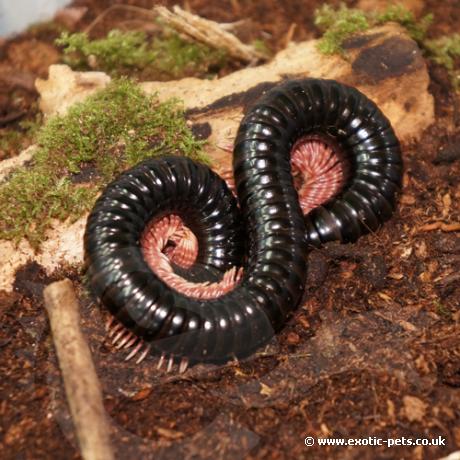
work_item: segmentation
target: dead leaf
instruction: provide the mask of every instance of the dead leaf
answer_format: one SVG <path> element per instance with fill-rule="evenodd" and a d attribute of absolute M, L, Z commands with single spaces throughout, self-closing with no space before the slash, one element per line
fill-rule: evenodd
<path fill-rule="evenodd" d="M 269 396 L 273 393 L 273 389 L 267 385 L 261 382 L 260 383 L 261 388 L 260 393 L 265 396 Z"/>
<path fill-rule="evenodd" d="M 151 394 L 152 390 L 152 388 L 150 387 L 146 387 L 140 390 L 132 396 L 131 400 L 136 401 L 140 401 L 145 399 Z"/>
<path fill-rule="evenodd" d="M 183 437 L 185 435 L 181 432 L 164 428 L 156 428 L 156 430 L 160 436 L 170 439 L 178 439 Z"/>
<path fill-rule="evenodd" d="M 402 408 L 401 415 L 408 419 L 411 422 L 421 422 L 426 414 L 426 410 L 428 406 L 425 402 L 418 398 L 414 396 L 407 395 L 403 397 L 403 401 L 404 407 Z"/>
<path fill-rule="evenodd" d="M 399 320 L 398 323 L 402 328 L 408 332 L 414 332 L 418 330 L 416 326 L 413 324 L 407 321 L 403 320 Z"/>

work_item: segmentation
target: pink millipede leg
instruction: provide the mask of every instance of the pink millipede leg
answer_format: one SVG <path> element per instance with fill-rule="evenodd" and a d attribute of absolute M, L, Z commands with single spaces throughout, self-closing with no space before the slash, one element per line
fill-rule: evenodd
<path fill-rule="evenodd" d="M 125 361 L 128 361 L 134 357 L 140 350 L 144 344 L 142 341 L 143 340 L 140 340 L 136 347 L 129 353 L 125 359 Z"/>
<path fill-rule="evenodd" d="M 179 366 L 179 373 L 185 373 L 187 369 L 189 364 L 189 360 L 186 358 L 182 358 L 182 359 Z"/>
<path fill-rule="evenodd" d="M 150 345 L 147 345 L 144 350 L 141 354 L 139 358 L 137 359 L 136 364 L 140 364 L 145 358 L 149 352 L 150 350 Z"/>
<path fill-rule="evenodd" d="M 119 340 L 128 332 L 127 330 L 123 328 L 113 339 L 112 341 L 112 345 L 116 345 Z"/>
<path fill-rule="evenodd" d="M 118 331 L 124 327 L 121 323 L 117 323 L 108 333 L 108 337 L 110 338 L 114 336 Z"/>
<path fill-rule="evenodd" d="M 162 366 L 165 360 L 165 355 L 166 354 L 162 353 L 157 366 L 157 369 L 161 369 Z"/>
<path fill-rule="evenodd" d="M 173 358 L 174 357 L 170 356 L 168 363 L 166 372 L 169 373 L 171 371 L 173 364 Z"/>
<path fill-rule="evenodd" d="M 126 349 L 130 348 L 140 339 L 134 335 L 133 336 L 130 341 L 129 341 L 125 344 L 123 348 Z"/>
<path fill-rule="evenodd" d="M 123 348 L 124 347 L 126 343 L 128 343 L 130 339 L 131 339 L 133 335 L 132 332 L 128 332 L 118 344 L 117 344 L 116 348 L 119 349 Z"/>
<path fill-rule="evenodd" d="M 173 271 L 170 260 L 184 268 L 192 266 L 198 252 L 198 244 L 194 236 L 177 215 L 170 215 L 149 224 L 141 239 L 145 259 L 153 271 L 170 286 L 185 295 L 205 300 L 218 297 L 232 290 L 236 284 L 243 276 L 242 269 L 234 267 L 225 273 L 220 282 L 212 283 L 192 283 L 179 276 Z M 321 204 L 327 201 L 338 192 L 345 178 L 344 163 L 338 153 L 334 149 L 321 139 L 304 137 L 295 143 L 291 153 L 292 163 L 294 174 L 303 178 L 303 182 L 298 190 L 300 204 L 305 214 Z M 220 175 L 228 182 L 229 188 L 234 188 L 233 174 L 228 170 L 222 170 Z M 167 245 L 169 240 L 176 245 L 172 248 Z"/>

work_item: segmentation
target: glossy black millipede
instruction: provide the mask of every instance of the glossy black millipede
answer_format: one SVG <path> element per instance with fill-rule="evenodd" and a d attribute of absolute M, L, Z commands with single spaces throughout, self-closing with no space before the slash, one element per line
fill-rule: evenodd
<path fill-rule="evenodd" d="M 283 84 L 266 93 L 243 118 L 234 145 L 233 166 L 239 206 L 223 180 L 206 166 L 182 157 L 169 156 L 148 160 L 127 171 L 107 186 L 96 203 L 88 219 L 84 241 L 90 286 L 97 297 L 123 325 L 152 346 L 153 350 L 177 358 L 185 357 L 194 361 L 220 362 L 249 355 L 266 342 L 284 325 L 289 315 L 299 302 L 304 291 L 307 267 L 306 260 L 309 248 L 334 240 L 351 243 L 368 231 L 374 231 L 391 216 L 401 184 L 402 164 L 399 143 L 388 120 L 373 102 L 357 90 L 330 80 L 306 79 Z M 234 266 L 244 266 L 244 276 L 235 289 L 219 298 L 205 301 L 184 296 L 167 285 L 153 273 L 144 259 L 139 242 L 143 230 L 151 219 L 172 212 L 179 215 L 196 236 L 199 244 L 198 256 L 194 266 L 183 275 L 192 280 L 214 278 Z M 290 168 L 290 152 L 297 139 L 312 134 L 339 146 L 349 165 L 349 173 L 343 190 L 335 197 L 306 216 L 302 215 Z"/>

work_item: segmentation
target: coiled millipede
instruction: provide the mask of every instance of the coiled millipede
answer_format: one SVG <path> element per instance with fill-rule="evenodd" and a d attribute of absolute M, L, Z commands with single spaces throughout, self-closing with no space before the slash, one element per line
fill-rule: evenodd
<path fill-rule="evenodd" d="M 389 121 L 374 103 L 356 89 L 331 80 L 305 79 L 282 84 L 265 94 L 242 119 L 234 144 L 233 169 L 237 200 L 222 179 L 208 167 L 183 157 L 170 156 L 147 160 L 127 171 L 107 186 L 97 201 L 88 219 L 84 241 L 90 286 L 97 297 L 118 321 L 111 333 L 121 347 L 134 347 L 129 356 L 141 351 L 141 358 L 149 351 L 161 354 L 160 365 L 169 358 L 168 370 L 179 359 L 181 371 L 191 362 L 222 362 L 247 356 L 264 344 L 282 327 L 301 299 L 305 286 L 308 250 L 330 241 L 353 242 L 366 232 L 374 231 L 392 214 L 402 178 L 402 163 L 399 143 Z"/>

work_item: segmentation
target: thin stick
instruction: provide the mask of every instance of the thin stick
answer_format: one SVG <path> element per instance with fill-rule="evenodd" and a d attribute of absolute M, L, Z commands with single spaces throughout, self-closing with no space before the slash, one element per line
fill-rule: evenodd
<path fill-rule="evenodd" d="M 162 6 L 157 6 L 155 10 L 159 17 L 163 19 L 165 23 L 173 28 L 177 31 L 186 35 L 213 48 L 226 50 L 230 56 L 241 61 L 251 63 L 267 59 L 267 56 L 257 50 L 253 47 L 243 43 L 234 35 L 225 30 L 219 23 L 202 18 L 183 10 L 178 5 L 174 5 L 173 12 Z"/>
<path fill-rule="evenodd" d="M 45 288 L 44 293 L 45 307 L 49 317 L 54 342 L 64 383 L 67 398 L 77 435 L 81 453 L 84 460 L 112 460 L 114 456 L 110 443 L 109 426 L 103 404 L 101 388 L 91 356 L 91 352 L 79 326 L 80 319 L 78 302 L 70 279 L 65 279 L 51 284 Z"/>

